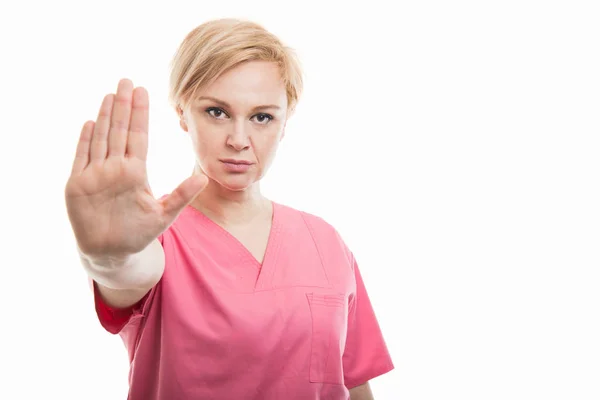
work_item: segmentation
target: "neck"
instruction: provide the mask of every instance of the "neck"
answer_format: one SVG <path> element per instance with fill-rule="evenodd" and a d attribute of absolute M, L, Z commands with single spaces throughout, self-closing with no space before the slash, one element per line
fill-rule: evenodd
<path fill-rule="evenodd" d="M 209 178 L 209 182 L 206 188 L 194 199 L 190 205 L 198 210 L 214 221 L 224 226 L 241 225 L 248 223 L 271 212 L 271 202 L 261 194 L 259 183 L 257 182 L 247 189 L 242 191 L 232 191 L 223 187 L 218 183 Z"/>

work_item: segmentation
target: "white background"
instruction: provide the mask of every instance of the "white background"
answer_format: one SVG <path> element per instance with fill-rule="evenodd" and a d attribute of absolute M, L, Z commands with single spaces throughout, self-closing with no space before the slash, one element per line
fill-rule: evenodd
<path fill-rule="evenodd" d="M 0 9 L 1 189 L 2 209 L 0 297 L 0 399 L 125 399 L 127 391 L 128 357 L 120 339 L 103 331 L 96 319 L 86 277 L 78 262 L 62 196 L 82 123 L 95 117 L 103 95 L 115 90 L 119 79 L 126 76 L 149 90 L 151 104 L 149 174 L 154 193 L 168 193 L 189 174 L 193 165 L 191 148 L 167 102 L 168 63 L 186 32 L 210 18 L 233 16 L 257 20 L 300 53 L 306 76 L 306 91 L 263 188 L 272 199 L 319 215 L 336 226 L 355 253 L 397 369 L 371 382 L 376 399 L 600 399 L 600 196 L 599 183 L 600 161 L 600 14 L 592 1 L 520 1 L 419 1 L 396 4 L 372 1 L 350 6 L 349 2 L 227 1 L 117 2 L 3 2 Z"/>

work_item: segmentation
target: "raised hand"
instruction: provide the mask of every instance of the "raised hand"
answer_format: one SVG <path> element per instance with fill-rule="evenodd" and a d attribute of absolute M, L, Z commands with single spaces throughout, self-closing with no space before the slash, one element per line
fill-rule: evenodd
<path fill-rule="evenodd" d="M 131 80 L 123 79 L 119 83 L 116 95 L 110 94 L 105 97 L 100 108 L 96 122 L 87 121 L 82 128 L 71 173 L 65 188 L 65 195 L 68 214 L 79 249 L 88 256 L 103 258 L 118 258 L 139 252 L 160 235 L 176 218 L 186 205 L 192 201 L 208 182 L 207 176 L 194 175 L 182 182 L 172 193 L 161 200 L 155 198 L 149 186 L 147 176 L 146 161 L 148 145 L 149 103 L 147 91 L 140 86 L 134 89 Z"/>

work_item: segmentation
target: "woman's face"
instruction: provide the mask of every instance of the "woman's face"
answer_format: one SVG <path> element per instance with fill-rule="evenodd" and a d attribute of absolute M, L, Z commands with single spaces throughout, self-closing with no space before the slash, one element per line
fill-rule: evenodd
<path fill-rule="evenodd" d="M 287 115 L 287 95 L 277 64 L 263 61 L 252 61 L 240 65 L 221 75 L 214 83 L 199 91 L 181 116 L 181 127 L 190 134 L 194 148 L 197 164 L 209 179 L 232 191 L 240 191 L 248 188 L 263 177 L 274 158 L 279 142 L 283 138 Z"/>

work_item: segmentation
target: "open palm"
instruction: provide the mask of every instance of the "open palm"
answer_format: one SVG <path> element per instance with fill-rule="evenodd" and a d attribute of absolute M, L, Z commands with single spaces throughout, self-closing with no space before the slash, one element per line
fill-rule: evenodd
<path fill-rule="evenodd" d="M 121 257 L 141 251 L 173 222 L 180 212 L 207 184 L 207 177 L 194 175 L 183 182 L 169 195 L 160 200 L 155 198 L 148 184 L 146 164 L 148 141 L 149 102 L 146 90 L 140 87 L 134 89 L 131 80 L 120 80 L 116 95 L 110 94 L 104 98 L 96 122 L 88 121 L 82 129 L 71 174 L 65 188 L 66 207 L 79 249 L 87 255 L 97 257 Z"/>

